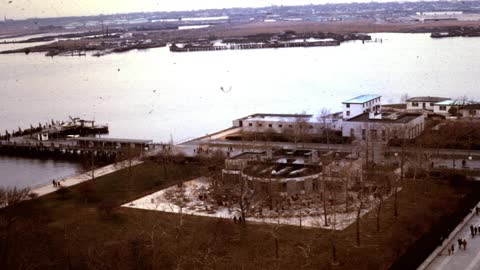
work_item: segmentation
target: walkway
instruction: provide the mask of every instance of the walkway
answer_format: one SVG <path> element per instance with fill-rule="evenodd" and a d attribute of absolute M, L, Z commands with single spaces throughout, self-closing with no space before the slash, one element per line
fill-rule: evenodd
<path fill-rule="evenodd" d="M 94 176 L 97 177 L 103 176 L 125 168 L 129 167 L 129 162 L 127 161 L 112 164 L 104 167 L 98 168 L 94 170 Z M 88 172 L 69 178 L 60 181 L 62 187 L 67 187 L 73 186 L 92 179 L 92 174 L 90 170 Z M 38 196 L 43 196 L 54 192 L 58 190 L 55 186 L 54 188 L 52 182 L 46 185 L 35 189 L 32 189 L 31 193 L 35 193 Z M 131 165 L 134 166 L 143 163 L 143 161 L 133 160 Z"/>
<path fill-rule="evenodd" d="M 469 270 L 480 269 L 480 231 L 473 239 L 470 230 L 471 225 L 477 226 L 480 225 L 480 216 L 473 213 L 467 216 L 464 221 L 457 227 L 448 240 L 445 241 L 442 247 L 436 249 L 423 265 L 417 269 L 438 270 L 458 270 L 456 269 Z M 458 242 L 458 238 L 465 239 L 467 242 L 466 250 L 459 249 Z M 448 255 L 448 248 L 452 246 L 453 244 L 456 250 L 452 255 Z"/>

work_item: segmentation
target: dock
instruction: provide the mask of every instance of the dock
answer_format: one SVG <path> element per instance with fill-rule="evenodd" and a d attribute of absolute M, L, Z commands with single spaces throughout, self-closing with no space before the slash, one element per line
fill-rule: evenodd
<path fill-rule="evenodd" d="M 176 44 L 172 44 L 170 47 L 170 52 L 185 52 L 208 51 L 233 50 L 261 49 L 276 48 L 308 47 L 333 46 L 339 46 L 341 42 L 333 40 L 331 41 L 302 42 L 282 42 L 260 43 L 248 43 L 230 44 L 226 46 L 215 46 L 211 44 L 201 44 L 189 43 L 181 47 Z"/>
<path fill-rule="evenodd" d="M 39 124 L 38 128 L 32 126 L 28 129 L 15 131 L 10 132 L 6 131 L 4 136 L 0 136 L 0 155 L 28 157 L 31 158 L 47 158 L 60 159 L 83 160 L 94 158 L 98 161 L 109 163 L 123 159 L 128 157 L 139 156 L 156 147 L 151 140 L 144 140 L 120 138 L 102 138 L 98 136 L 108 134 L 108 125 L 96 125 L 94 121 L 71 118 L 70 122 L 53 122 L 45 125 Z"/>

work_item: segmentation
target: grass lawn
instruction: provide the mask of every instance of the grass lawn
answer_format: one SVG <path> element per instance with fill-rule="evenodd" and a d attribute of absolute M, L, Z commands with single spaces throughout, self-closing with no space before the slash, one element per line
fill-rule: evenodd
<path fill-rule="evenodd" d="M 387 269 L 419 238 L 446 217 L 459 211 L 460 203 L 467 193 L 474 191 L 467 185 L 452 185 L 450 181 L 431 180 L 418 183 L 405 183 L 403 189 L 399 194 L 399 216 L 395 219 L 393 215 L 393 198 L 388 199 L 383 207 L 380 232 L 376 232 L 376 221 L 374 212 L 366 215 L 361 220 L 361 247 L 355 245 L 355 224 L 334 235 L 340 265 L 331 266 L 331 240 L 333 236 L 330 231 L 318 229 L 303 229 L 293 226 L 282 226 L 275 232 L 274 226 L 249 224 L 244 228 L 230 221 L 203 217 L 185 216 L 181 225 L 179 215 L 159 212 L 120 208 L 122 204 L 183 181 L 189 180 L 208 173 L 211 164 L 206 161 L 170 164 L 165 166 L 150 161 L 131 169 L 120 171 L 71 188 L 63 194 L 56 193 L 11 207 L 0 212 L 4 220 L 13 222 L 8 227 L 6 222 L 1 222 L 0 253 L 0 269 L 211 269 Z M 278 240 L 279 256 L 275 256 L 275 234 Z"/>

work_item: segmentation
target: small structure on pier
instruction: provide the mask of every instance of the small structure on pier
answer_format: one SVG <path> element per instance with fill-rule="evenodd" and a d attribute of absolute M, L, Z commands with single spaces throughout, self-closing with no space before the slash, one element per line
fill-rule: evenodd
<path fill-rule="evenodd" d="M 114 138 L 107 138 L 85 137 L 73 138 L 73 141 L 77 142 L 77 146 L 84 148 L 111 149 L 116 150 L 124 150 L 128 148 L 138 150 L 147 150 L 153 146 L 153 140 L 122 139 Z"/>

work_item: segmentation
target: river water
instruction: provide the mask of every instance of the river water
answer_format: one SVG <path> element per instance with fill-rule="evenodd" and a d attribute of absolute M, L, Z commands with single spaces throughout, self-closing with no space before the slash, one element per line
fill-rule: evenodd
<path fill-rule="evenodd" d="M 466 96 L 480 100 L 480 56 L 478 52 L 480 38 L 460 38 L 432 39 L 426 34 L 402 34 L 380 33 L 372 36 L 384 40 L 377 43 L 348 42 L 336 47 L 297 48 L 183 53 L 170 53 L 167 48 L 162 48 L 108 55 L 103 57 L 46 57 L 42 54 L 19 55 L 0 55 L 0 132 L 52 120 L 67 120 L 69 115 L 92 119 L 110 125 L 110 137 L 121 137 L 143 139 L 152 139 L 157 142 L 167 142 L 172 138 L 176 142 L 207 134 L 231 125 L 231 120 L 256 112 L 289 113 L 318 113 L 325 107 L 340 111 L 342 101 L 364 93 L 377 93 L 383 95 L 384 102 L 398 102 L 400 95 L 407 93 L 411 96 L 426 95 L 453 97 Z M 13 169 L 6 176 L 1 166 L 0 184 L 5 183 L 2 178 L 15 179 L 27 176 L 18 176 Z M 22 164 L 24 170 L 31 170 L 28 164 Z M 4 45 L 0 44 L 0 50 L 5 50 Z M 43 170 L 33 166 L 32 170 Z M 10 164 L 17 162 L 11 159 Z"/>

